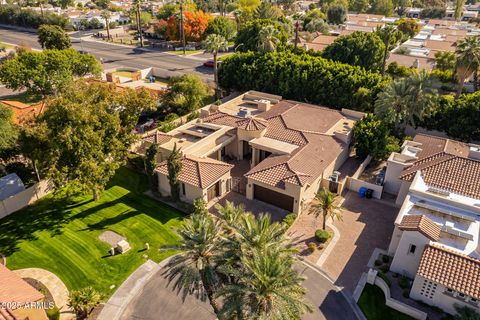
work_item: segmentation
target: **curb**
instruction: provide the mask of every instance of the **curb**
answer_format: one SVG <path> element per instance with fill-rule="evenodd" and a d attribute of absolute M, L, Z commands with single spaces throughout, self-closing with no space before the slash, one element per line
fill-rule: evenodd
<path fill-rule="evenodd" d="M 339 240 L 341 235 L 338 229 L 334 226 L 332 222 L 327 221 L 326 225 L 333 230 L 334 235 L 333 238 L 326 249 L 324 250 L 318 259 L 316 263 L 317 267 L 321 267 L 328 257 L 333 250 Z"/>

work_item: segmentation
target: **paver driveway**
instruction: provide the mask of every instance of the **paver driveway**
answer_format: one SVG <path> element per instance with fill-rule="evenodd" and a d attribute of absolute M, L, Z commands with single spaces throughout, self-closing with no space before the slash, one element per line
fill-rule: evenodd
<path fill-rule="evenodd" d="M 398 213 L 399 209 L 384 202 L 372 199 L 361 199 L 355 192 L 348 192 L 342 205 L 344 209 L 342 213 L 342 221 L 335 220 L 333 223 L 340 232 L 340 238 L 333 250 L 321 267 L 328 275 L 334 279 L 337 286 L 344 287 L 352 294 L 362 273 L 367 271 L 367 263 L 375 248 L 387 249 L 390 241 L 394 226 L 394 221 Z"/>

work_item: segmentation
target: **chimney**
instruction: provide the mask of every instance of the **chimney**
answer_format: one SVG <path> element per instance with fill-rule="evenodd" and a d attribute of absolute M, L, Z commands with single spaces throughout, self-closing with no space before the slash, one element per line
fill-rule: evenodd
<path fill-rule="evenodd" d="M 271 102 L 269 100 L 265 100 L 263 99 L 258 101 L 257 102 L 257 106 L 259 110 L 259 111 L 264 112 L 269 111 L 271 106 Z"/>
<path fill-rule="evenodd" d="M 480 160 L 480 146 L 475 144 L 470 144 L 469 147 L 469 151 L 468 158 L 478 160 Z"/>

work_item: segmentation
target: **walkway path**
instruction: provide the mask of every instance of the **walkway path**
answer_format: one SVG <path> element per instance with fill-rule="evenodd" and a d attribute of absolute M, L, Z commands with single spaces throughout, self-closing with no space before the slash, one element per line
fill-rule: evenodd
<path fill-rule="evenodd" d="M 59 309 L 61 313 L 60 320 L 67 320 L 75 318 L 73 311 L 68 305 L 69 292 L 67 288 L 63 282 L 56 275 L 49 271 L 43 269 L 37 268 L 24 268 L 26 269 L 12 270 L 22 278 L 31 278 L 36 280 L 42 283 L 48 289 L 52 296 L 56 305 Z"/>

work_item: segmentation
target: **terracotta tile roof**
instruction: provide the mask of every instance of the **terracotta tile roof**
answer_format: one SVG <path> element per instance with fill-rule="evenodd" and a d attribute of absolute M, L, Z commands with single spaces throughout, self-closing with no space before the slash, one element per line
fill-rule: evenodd
<path fill-rule="evenodd" d="M 476 299 L 480 299 L 480 260 L 475 259 L 465 255 L 434 245 L 427 245 L 424 251 L 416 274 L 429 280 L 443 285 L 458 292 L 465 294 Z"/>
<path fill-rule="evenodd" d="M 441 228 L 430 219 L 423 215 L 405 215 L 402 220 L 399 226 L 400 229 L 406 231 L 417 231 L 419 232 L 428 238 L 434 241 L 438 241 L 440 234 Z"/>
<path fill-rule="evenodd" d="M 401 180 L 412 181 L 417 171 L 420 171 L 424 180 L 427 185 L 435 187 L 471 197 L 480 198 L 480 161 L 468 158 L 469 146 L 464 143 L 448 139 L 421 134 L 416 136 L 414 140 L 423 144 L 419 146 L 422 150 L 418 155 L 418 160 L 413 161 L 409 167 L 405 168 L 400 177 Z"/>
<path fill-rule="evenodd" d="M 428 71 L 432 71 L 435 65 L 435 60 L 434 58 L 424 57 L 420 57 L 405 55 L 395 53 L 391 53 L 387 61 L 387 65 L 395 61 L 398 65 L 403 66 L 409 68 L 413 67 L 417 60 L 419 65 L 418 70 L 420 70 L 424 69 Z"/>
<path fill-rule="evenodd" d="M 268 124 L 268 122 L 263 119 L 259 118 L 248 117 L 247 119 L 241 120 L 236 123 L 237 127 L 247 131 L 258 131 L 262 130 L 266 128 Z"/>
<path fill-rule="evenodd" d="M 442 51 L 455 52 L 455 48 L 456 48 L 455 42 L 443 41 L 430 40 L 426 40 L 424 44 L 424 47 L 435 51 Z"/>
<path fill-rule="evenodd" d="M 235 127 L 237 126 L 237 122 L 244 119 L 244 118 L 233 116 L 226 113 L 220 112 L 216 112 L 200 119 L 204 122 Z"/>
<path fill-rule="evenodd" d="M 0 103 L 9 108 L 13 111 L 13 119 L 15 124 L 21 124 L 36 117 L 43 112 L 46 108 L 46 104 L 40 103 L 30 105 L 17 101 L 10 101 L 2 100 Z"/>
<path fill-rule="evenodd" d="M 208 158 L 200 158 L 189 155 L 182 158 L 182 168 L 179 175 L 178 180 L 184 183 L 205 189 L 214 183 L 225 174 L 230 171 L 233 166 L 223 162 Z M 156 170 L 162 174 L 168 176 L 167 162 L 165 161 L 160 163 Z"/>
<path fill-rule="evenodd" d="M 43 294 L 42 294 L 31 286 L 20 277 L 16 274 L 0 264 L 0 302 L 18 302 L 22 304 L 29 302 L 34 302 L 44 298 Z"/>
<path fill-rule="evenodd" d="M 307 144 L 307 140 L 301 131 L 288 128 L 284 121 L 282 117 L 278 116 L 279 117 L 270 118 L 268 121 L 268 129 L 265 135 L 265 137 L 274 139 L 290 143 L 297 145 L 303 145 Z"/>
<path fill-rule="evenodd" d="M 172 138 L 172 136 L 166 133 L 160 132 L 162 131 L 155 130 L 154 132 L 143 136 L 142 138 L 142 142 L 147 142 L 153 144 L 163 144 L 169 142 Z"/>

